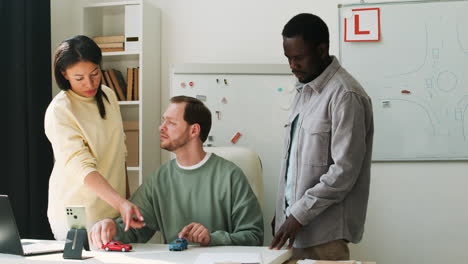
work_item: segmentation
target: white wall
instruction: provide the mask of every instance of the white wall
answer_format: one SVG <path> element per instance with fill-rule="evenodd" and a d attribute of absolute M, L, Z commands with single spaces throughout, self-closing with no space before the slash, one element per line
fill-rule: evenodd
<path fill-rule="evenodd" d="M 450 263 L 457 263 L 468 258 L 465 239 L 468 235 L 468 228 L 463 224 L 468 223 L 468 196 L 465 188 L 468 184 L 468 162 L 388 162 L 373 164 L 370 200 L 365 234 L 362 243 L 352 247 L 352 258 L 377 261 L 379 263 L 423 263 L 427 264 Z M 235 1 L 219 0 L 148 0 L 161 9 L 162 15 L 162 112 L 166 108 L 169 97 L 169 74 L 171 65 L 190 62 L 201 63 L 287 63 L 283 55 L 281 32 L 283 25 L 294 15 L 301 12 L 312 12 L 322 17 L 330 27 L 331 54 L 338 54 L 338 15 L 337 4 L 355 3 L 360 1 L 310 0 L 285 1 L 281 0 L 239 0 Z M 52 9 L 53 23 L 58 23 L 58 19 L 53 19 L 60 11 Z M 270 241 L 271 231 L 266 229 L 266 243 Z M 56 36 L 53 29 L 59 29 L 60 25 L 52 24 L 52 37 Z M 265 193 L 265 200 L 274 198 L 275 194 Z M 69 3 L 73 0 L 53 0 L 52 4 L 64 1 Z M 271 217 L 272 212 L 266 212 L 267 219 Z"/>
<path fill-rule="evenodd" d="M 63 40 L 69 37 L 71 37 L 70 32 L 79 32 L 79 24 L 76 22 L 78 18 L 79 13 L 77 0 L 51 0 L 51 61 L 53 66 L 53 56 L 57 47 L 61 42 Z M 59 91 L 59 89 L 53 78 L 52 85 L 52 96 L 55 96 Z M 53 75 L 53 68 L 52 73 Z"/>

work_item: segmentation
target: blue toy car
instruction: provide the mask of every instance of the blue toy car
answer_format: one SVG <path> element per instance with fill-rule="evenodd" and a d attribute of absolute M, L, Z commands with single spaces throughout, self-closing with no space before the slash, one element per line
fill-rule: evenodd
<path fill-rule="evenodd" d="M 182 251 L 187 249 L 188 245 L 188 244 L 187 240 L 182 238 L 178 238 L 169 244 L 169 250 L 172 251 Z"/>

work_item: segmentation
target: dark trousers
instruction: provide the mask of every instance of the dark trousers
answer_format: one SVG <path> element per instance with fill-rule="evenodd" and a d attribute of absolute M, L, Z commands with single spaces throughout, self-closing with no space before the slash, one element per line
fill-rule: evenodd
<path fill-rule="evenodd" d="M 287 261 L 283 263 L 287 264 L 295 264 L 299 260 L 307 259 L 320 260 L 349 260 L 350 256 L 348 244 L 345 240 L 335 240 L 322 244 L 311 247 L 305 248 L 292 248 L 292 257 Z"/>

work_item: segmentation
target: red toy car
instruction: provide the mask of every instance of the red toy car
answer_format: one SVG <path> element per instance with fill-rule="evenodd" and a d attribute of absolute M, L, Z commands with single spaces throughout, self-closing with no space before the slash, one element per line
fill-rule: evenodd
<path fill-rule="evenodd" d="M 127 252 L 131 250 L 132 250 L 132 246 L 129 244 L 124 244 L 118 241 L 112 241 L 102 246 L 101 248 L 107 251 L 118 251 Z"/>

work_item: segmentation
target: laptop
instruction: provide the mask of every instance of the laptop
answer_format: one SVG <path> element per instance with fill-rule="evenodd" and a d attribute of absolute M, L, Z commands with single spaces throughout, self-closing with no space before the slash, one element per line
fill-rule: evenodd
<path fill-rule="evenodd" d="M 37 242 L 21 241 L 14 216 L 9 200 L 8 195 L 0 195 L 0 253 L 12 254 L 25 256 L 43 254 L 63 252 L 64 246 L 64 242 L 57 241 L 48 243 L 46 242 Z"/>

